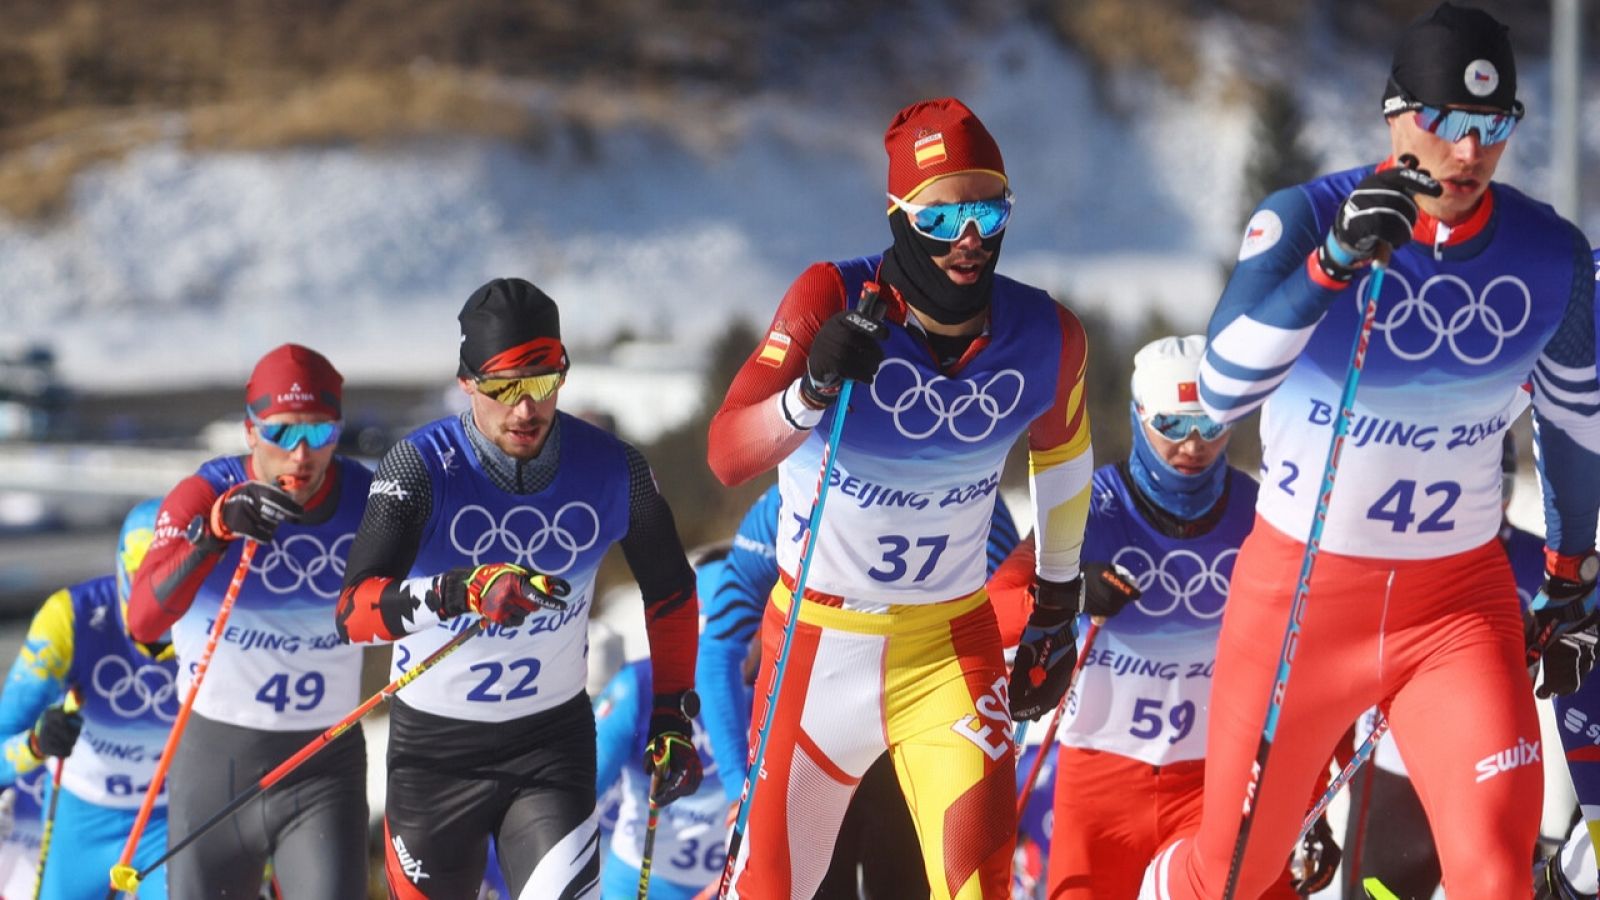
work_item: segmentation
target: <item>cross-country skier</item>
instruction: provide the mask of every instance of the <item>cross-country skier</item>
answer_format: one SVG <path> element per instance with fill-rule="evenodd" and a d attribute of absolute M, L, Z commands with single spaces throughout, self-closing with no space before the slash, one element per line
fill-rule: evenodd
<path fill-rule="evenodd" d="M 53 593 L 35 615 L 0 696 L 0 735 L 6 736 L 0 761 L 0 784 L 40 792 L 26 801 L 33 808 L 47 807 L 56 759 L 64 759 L 51 845 L 39 897 L 58 900 L 102 895 L 154 772 L 169 729 L 180 705 L 174 686 L 177 664 L 168 635 L 144 644 L 129 636 L 125 623 L 130 580 L 144 558 L 154 533 L 159 501 L 149 500 L 136 505 L 126 516 L 117 542 L 115 574 L 89 580 Z M 150 862 L 165 850 L 167 803 L 158 798 L 135 862 Z M 166 877 L 159 871 L 142 883 L 140 897 L 161 898 L 167 895 Z M 31 829 L 35 864 L 39 850 L 40 824 L 35 811 Z M 68 691 L 76 691 L 81 707 L 74 713 L 64 708 Z"/>
<path fill-rule="evenodd" d="M 1147 862 L 1167 839 L 1199 823 L 1211 683 L 1218 629 L 1238 548 L 1253 525 L 1257 483 L 1226 462 L 1231 428 L 1210 418 L 1200 404 L 1197 386 L 1204 337 L 1161 337 L 1134 355 L 1130 417 L 1132 450 L 1128 458 L 1095 471 L 1084 552 L 1091 558 L 1106 559 L 1123 568 L 1141 592 L 1140 600 L 1104 622 L 1068 700 L 1055 769 L 1054 828 L 1049 844 L 1048 897 L 1081 900 L 1133 900 Z M 1292 887 L 1286 867 L 1267 896 L 1295 900 L 1297 886 L 1309 893 L 1330 881 L 1340 854 L 1324 821 L 1311 836 L 1312 873 Z M 1026 580 L 1013 573 L 1032 571 L 1031 544 L 1026 542 L 989 585 L 998 609 L 1023 607 Z"/>
<path fill-rule="evenodd" d="M 762 723 L 804 546 L 814 557 L 749 814 L 748 833 L 737 854 L 731 896 L 747 898 L 809 897 L 822 878 L 850 797 L 872 763 L 888 749 L 921 838 L 925 869 L 934 898 L 1006 897 L 1015 831 L 1012 717 L 1036 718 L 1055 705 L 1070 675 L 1073 623 L 1087 596 L 1090 609 L 1127 601 L 1127 584 L 1080 576 L 1079 560 L 1092 460 L 1084 397 L 1085 338 L 1078 320 L 1045 293 L 994 273 L 1012 204 L 999 145 L 969 108 L 950 98 L 912 104 L 897 115 L 884 135 L 889 161 L 886 212 L 894 244 L 880 256 L 812 265 L 789 288 L 762 343 L 743 364 L 710 427 L 709 463 L 724 483 L 737 484 L 777 466 L 784 525 L 810 514 L 843 379 L 857 380 L 832 475 L 837 481 L 818 530 L 802 541 L 777 540 L 780 583 L 765 614 L 755 727 Z M 1009 679 L 985 585 L 984 543 L 1006 452 L 1024 432 L 1029 439 L 1040 602 Z M 852 308 L 871 282 L 888 313 L 882 323 Z"/>
<path fill-rule="evenodd" d="M 1588 824 L 1592 847 L 1594 835 L 1600 835 L 1600 684 L 1585 678 L 1595 663 L 1594 629 L 1574 632 L 1570 639 L 1547 652 L 1545 683 L 1541 687 L 1540 696 L 1554 695 L 1556 715 L 1566 760 L 1584 819 Z M 1600 305 L 1600 249 L 1593 254 L 1596 301 Z M 1565 690 L 1577 686 L 1576 693 Z"/>
<path fill-rule="evenodd" d="M 620 805 L 601 865 L 601 896 L 607 898 L 636 897 L 648 819 L 648 777 L 636 763 L 648 743 L 652 690 L 652 663 L 646 658 L 625 664 L 596 698 L 597 764 L 597 791 L 603 796 L 612 785 L 620 785 Z M 718 764 L 706 766 L 701 783 L 695 792 L 660 808 L 653 849 L 649 896 L 653 900 L 691 900 L 720 877 L 725 861 L 727 832 L 725 795 Z M 701 597 L 718 581 L 727 559 L 718 554 L 702 558 L 696 570 Z M 711 753 L 703 713 L 710 704 L 702 704 L 702 714 L 693 718 L 693 739 L 703 759 Z"/>
<path fill-rule="evenodd" d="M 1233 273 L 1213 315 L 1199 392 L 1210 415 L 1231 423 L 1262 404 L 1263 474 L 1256 526 L 1238 556 L 1219 642 L 1208 740 L 1205 807 L 1198 833 L 1170 844 L 1150 867 L 1150 896 L 1183 898 L 1223 896 L 1245 814 L 1250 822 L 1233 898 L 1256 898 L 1273 881 L 1294 840 L 1313 780 L 1348 727 L 1369 705 L 1387 703 L 1395 744 L 1406 759 L 1436 837 L 1446 890 L 1453 900 L 1528 896 L 1541 786 L 1540 746 L 1514 578 L 1500 544 L 1500 436 L 1529 401 L 1521 386 L 1530 381 L 1546 509 L 1546 580 L 1535 605 L 1542 650 L 1564 643 L 1591 607 L 1599 560 L 1593 551 L 1600 486 L 1600 424 L 1589 244 L 1575 226 L 1492 176 L 1522 112 L 1508 31 L 1487 13 L 1446 3 L 1402 31 L 1382 104 L 1393 156 L 1379 164 L 1333 174 L 1270 195 L 1251 217 Z M 1333 490 L 1324 514 L 1319 489 L 1366 298 L 1379 279 L 1371 264 L 1392 248 Z M 1278 662 L 1314 517 L 1322 534 L 1285 689 L 1275 683 Z M 1258 756 L 1268 721 L 1275 725 L 1263 770 Z"/>
<path fill-rule="evenodd" d="M 692 689 L 698 625 L 695 581 L 669 510 L 642 455 L 627 443 L 555 408 L 569 366 L 555 302 L 524 279 L 495 279 L 472 293 L 458 316 L 462 335 L 457 383 L 470 402 L 469 411 L 422 426 L 391 449 L 380 463 L 350 561 L 338 615 L 339 634 L 355 642 L 394 641 L 393 666 L 396 677 L 481 619 L 487 627 L 395 697 L 391 713 L 386 821 L 387 885 L 396 897 L 466 898 L 476 896 L 491 832 L 507 884 L 523 898 L 590 897 L 598 882 L 595 726 L 586 683 L 586 636 L 595 575 L 606 550 L 618 543 L 643 593 L 654 680 L 645 764 L 659 772 L 661 803 L 694 793 L 702 775 L 690 724 L 698 704 Z"/>
<path fill-rule="evenodd" d="M 342 643 L 332 623 L 347 552 L 364 507 L 371 474 L 361 463 L 335 454 L 341 423 L 342 377 L 324 356 L 302 345 L 284 344 L 259 359 L 246 386 L 243 424 L 248 454 L 215 458 L 177 485 L 163 501 L 154 541 L 134 583 L 129 613 L 131 633 L 139 640 L 152 641 L 171 629 L 180 665 L 178 698 L 184 697 L 247 541 L 260 543 L 215 649 L 169 772 L 169 832 L 176 840 L 190 834 L 225 804 L 342 718 L 359 703 L 361 650 Z M 168 864 L 172 895 L 179 898 L 254 897 L 269 859 L 286 897 L 345 898 L 364 895 L 367 885 L 366 749 L 361 729 L 351 729 L 271 789 L 174 856 Z"/>

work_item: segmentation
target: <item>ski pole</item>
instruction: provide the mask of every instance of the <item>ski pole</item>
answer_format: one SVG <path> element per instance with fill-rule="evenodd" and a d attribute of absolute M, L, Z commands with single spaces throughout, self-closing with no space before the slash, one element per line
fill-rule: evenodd
<path fill-rule="evenodd" d="M 1060 722 L 1079 675 L 1098 635 L 1102 622 L 1098 617 L 1093 617 L 1084 638 L 1084 643 L 1078 655 L 1066 690 L 1059 701 L 1035 759 L 1020 791 L 1017 803 L 1017 813 L 1019 820 L 1027 806 L 1028 800 L 1040 774 L 1044 760 L 1054 743 Z"/>
<path fill-rule="evenodd" d="M 116 890 L 130 893 L 152 872 L 264 791 L 268 790 L 357 723 L 383 700 L 389 698 L 483 630 L 487 621 L 481 618 L 370 697 L 337 723 L 331 726 L 227 803 L 223 808 L 178 841 L 172 842 L 161 856 L 136 873 L 132 866 L 120 865 L 112 871 L 112 879 Z"/>
<path fill-rule="evenodd" d="M 51 846 L 61 786 L 65 757 L 57 757 L 53 773 L 51 798 L 42 826 L 41 841 L 33 895 L 33 900 L 39 900 Z M 63 709 L 68 715 L 75 712 L 81 707 L 78 690 L 75 686 L 68 693 L 63 704 Z"/>
<path fill-rule="evenodd" d="M 1025 741 L 1027 733 L 1033 721 L 1025 719 L 1015 724 L 1013 739 L 1014 745 L 1014 759 L 1020 759 L 1025 750 Z"/>
<path fill-rule="evenodd" d="M 1309 593 L 1309 584 L 1318 552 L 1342 449 L 1353 414 L 1353 403 L 1366 356 L 1388 260 L 1387 246 L 1380 244 L 1370 277 L 1370 288 L 1343 387 L 1318 494 L 1313 518 L 1291 604 L 1269 700 L 1267 713 L 1247 784 L 1222 900 L 1233 900 L 1253 819 L 1255 803 L 1276 734 L 1293 658 L 1299 639 Z"/>
<path fill-rule="evenodd" d="M 1347 823 L 1353 823 L 1353 830 L 1347 829 L 1343 846 L 1344 852 L 1340 867 L 1343 871 L 1343 897 L 1359 897 L 1363 890 L 1361 884 L 1362 861 L 1370 818 L 1372 796 L 1376 778 L 1370 771 L 1363 780 L 1358 793 L 1352 779 L 1359 772 L 1352 772 L 1350 800 L 1346 816 Z M 1378 724 L 1375 719 L 1374 728 Z"/>
<path fill-rule="evenodd" d="M 648 796 L 648 813 L 646 830 L 641 858 L 640 875 L 637 896 L 637 900 L 647 900 L 648 896 L 655 840 L 660 808 L 656 798 L 656 793 L 659 786 L 660 776 L 658 767 L 652 771 Z"/>
<path fill-rule="evenodd" d="M 1377 715 L 1373 730 L 1358 747 L 1352 758 L 1330 783 L 1326 790 L 1309 811 L 1299 831 L 1298 839 L 1303 841 L 1315 822 L 1326 810 L 1340 790 L 1351 781 L 1360 768 L 1372 757 L 1378 744 L 1387 732 L 1389 723 L 1387 719 L 1380 711 Z"/>
<path fill-rule="evenodd" d="M 815 539 L 821 524 L 823 511 L 854 384 L 853 380 L 845 379 L 833 407 L 834 417 L 824 450 L 815 500 L 808 523 L 798 576 L 787 615 L 782 639 L 769 682 L 757 745 L 745 778 L 734 826 L 729 838 L 728 851 L 717 894 L 719 898 L 726 895 L 741 846 L 769 738 L 771 726 L 797 624 L 816 544 Z M 854 313 L 875 322 L 880 318 L 882 310 L 876 285 L 869 282 L 864 286 Z"/>
<path fill-rule="evenodd" d="M 119 887 L 119 871 L 132 872 L 131 861 L 159 794 L 212 657 L 259 545 L 254 539 L 246 539 L 238 562 L 217 613 L 182 705 L 177 714 L 162 751 L 160 759 L 118 861 L 111 871 L 111 887 L 107 900 L 111 900 L 119 890 L 132 891 L 132 887 Z"/>

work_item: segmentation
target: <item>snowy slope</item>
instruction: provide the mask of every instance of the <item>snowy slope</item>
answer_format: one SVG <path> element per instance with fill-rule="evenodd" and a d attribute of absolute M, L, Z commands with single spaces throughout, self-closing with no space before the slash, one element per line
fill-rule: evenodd
<path fill-rule="evenodd" d="M 173 144 L 152 146 L 79 180 L 69 218 L 46 228 L 0 220 L 0 311 L 8 339 L 53 342 L 71 384 L 104 388 L 237 380 L 255 356 L 283 340 L 301 340 L 329 353 L 353 381 L 427 381 L 451 376 L 455 313 L 467 293 L 489 277 L 514 273 L 533 279 L 561 302 L 570 339 L 601 346 L 621 329 L 676 342 L 690 358 L 734 315 L 764 320 L 790 278 L 809 261 L 875 252 L 885 244 L 880 135 L 893 109 L 840 93 L 803 102 L 773 95 L 744 98 L 725 113 L 731 141 L 677 142 L 641 127 L 606 134 L 592 163 L 559 143 L 538 157 L 512 145 L 476 140 L 432 141 L 376 153 L 354 148 L 309 149 L 273 154 L 192 155 Z M 1276 77 L 1251 50 L 1261 35 L 1219 21 L 1205 35 L 1207 75 L 1183 96 L 1133 74 L 1096 88 L 1084 66 L 1043 36 L 1015 28 L 982 39 L 958 90 L 999 136 L 1019 199 L 1001 270 L 1112 311 L 1125 322 L 1146 308 L 1162 308 L 1182 326 L 1202 326 L 1233 248 L 1250 115 L 1231 99 L 1240 81 Z M 1352 165 L 1381 154 L 1384 137 L 1374 106 L 1387 61 L 1306 41 L 1296 82 L 1309 109 L 1324 117 L 1307 135 L 1330 165 Z M 1523 76 L 1532 111 L 1501 171 L 1538 194 L 1544 186 L 1548 103 L 1543 69 L 1531 62 Z M 1600 90 L 1589 101 L 1588 157 L 1600 156 Z M 1588 229 L 1600 235 L 1600 217 L 1590 207 Z"/>

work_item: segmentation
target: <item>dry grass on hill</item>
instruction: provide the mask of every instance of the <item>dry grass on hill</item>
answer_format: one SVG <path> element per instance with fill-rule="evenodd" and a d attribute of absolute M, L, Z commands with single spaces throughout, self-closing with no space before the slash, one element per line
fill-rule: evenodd
<path fill-rule="evenodd" d="M 928 59 L 960 58 L 961 43 L 988 28 L 1033 23 L 1084 54 L 1098 72 L 1142 69 L 1182 89 L 1196 77 L 1197 23 L 1217 13 L 1266 26 L 1296 28 L 1323 22 L 1354 40 L 1387 40 L 1397 25 L 1433 5 L 1434 0 L 1027 0 L 978 6 L 943 0 L 272 0 L 4 0 L 0 16 L 0 210 L 28 219 L 60 210 L 76 173 L 155 138 L 182 139 L 194 147 L 243 150 L 347 142 L 370 144 L 418 135 L 473 133 L 511 138 L 538 148 L 555 127 L 584 138 L 624 121 L 674 128 L 683 139 L 716 142 L 722 134 L 704 118 L 685 128 L 676 113 L 690 96 L 726 99 L 763 86 L 797 89 L 816 73 L 871 72 L 858 81 L 897 95 L 941 87 L 959 75 L 960 65 L 927 66 Z M 1512 0 L 1476 0 L 1511 23 L 1524 44 L 1546 26 L 1544 5 Z M 507 87 L 538 88 L 544 98 L 537 108 Z"/>
<path fill-rule="evenodd" d="M 473 133 L 510 138 L 537 145 L 548 118 L 563 125 L 602 125 L 619 114 L 616 101 L 595 104 L 598 121 L 585 123 L 586 111 L 563 100 L 540 112 L 507 91 L 507 84 L 535 84 L 594 98 L 617 94 L 632 98 L 624 115 L 649 116 L 659 97 L 679 85 L 710 84 L 731 91 L 750 84 L 759 70 L 747 9 L 709 0 L 597 0 L 580 4 L 559 0 L 119 0 L 11 0 L 0 8 L 0 209 L 26 219 L 60 210 L 76 173 L 159 137 L 178 138 L 198 148 L 239 150 L 350 142 L 368 144 L 422 135 Z"/>

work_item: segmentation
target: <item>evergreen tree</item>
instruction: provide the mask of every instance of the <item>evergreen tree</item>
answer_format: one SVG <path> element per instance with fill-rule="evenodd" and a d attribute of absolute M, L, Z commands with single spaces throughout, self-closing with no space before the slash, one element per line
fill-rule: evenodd
<path fill-rule="evenodd" d="M 1273 191 L 1309 180 L 1316 176 L 1319 163 L 1305 148 L 1302 140 L 1303 120 L 1297 100 L 1288 86 L 1280 82 L 1274 82 L 1261 90 L 1256 106 L 1256 122 L 1253 128 L 1254 149 L 1247 159 L 1243 186 L 1244 198 L 1240 220 L 1241 228 L 1257 204 Z"/>

